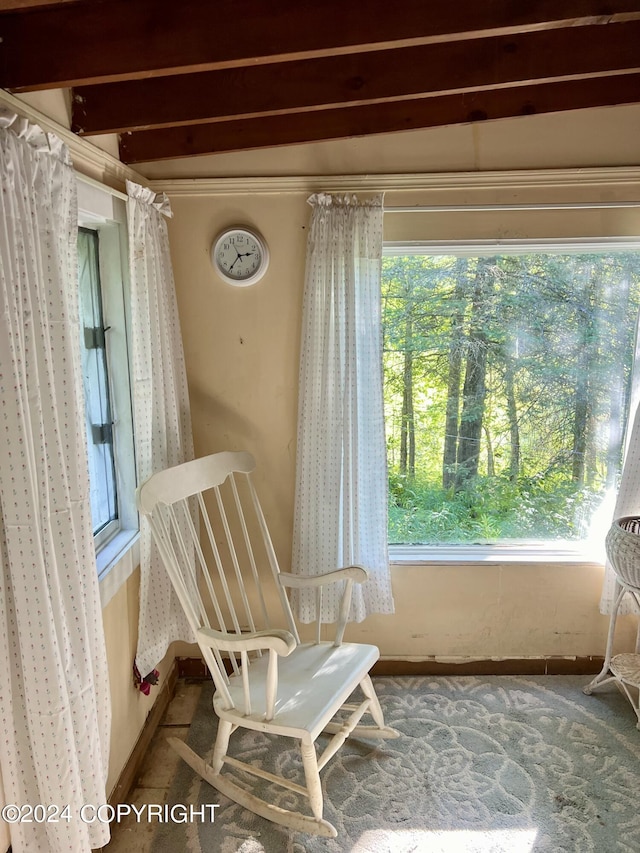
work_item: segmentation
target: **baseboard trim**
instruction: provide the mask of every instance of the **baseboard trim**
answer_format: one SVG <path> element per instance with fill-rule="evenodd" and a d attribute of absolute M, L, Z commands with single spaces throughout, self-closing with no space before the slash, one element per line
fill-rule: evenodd
<path fill-rule="evenodd" d="M 178 678 L 182 678 L 192 680 L 206 680 L 209 676 L 209 672 L 207 666 L 202 658 L 179 658 L 175 660 L 178 674 Z"/>
<path fill-rule="evenodd" d="M 175 692 L 177 681 L 179 677 L 179 668 L 175 660 L 161 688 L 154 704 L 146 719 L 143 728 L 128 760 L 124 767 L 108 800 L 109 804 L 113 805 L 128 802 L 128 797 L 135 784 L 139 771 L 152 739 Z"/>
<path fill-rule="evenodd" d="M 432 658 L 421 660 L 384 659 L 378 660 L 372 669 L 372 676 L 426 675 L 572 675 L 581 675 L 594 674 L 601 671 L 605 659 L 601 656 L 563 657 L 521 658 L 466 660 L 447 660 L 443 661 Z"/>
<path fill-rule="evenodd" d="M 438 660 L 434 657 L 419 660 L 395 659 L 382 659 L 377 661 L 372 670 L 373 676 L 430 675 L 582 675 L 595 674 L 601 671 L 604 661 L 603 656 L 578 656 L 574 657 L 548 656 L 549 657 L 529 658 L 486 659 L 477 660 L 461 659 Z M 208 671 L 203 660 L 199 658 L 177 658 L 176 662 L 178 677 L 196 680 L 208 679 Z"/>

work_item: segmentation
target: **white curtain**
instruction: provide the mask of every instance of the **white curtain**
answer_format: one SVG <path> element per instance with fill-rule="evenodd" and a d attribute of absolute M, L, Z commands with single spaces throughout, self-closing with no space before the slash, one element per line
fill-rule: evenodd
<path fill-rule="evenodd" d="M 132 376 L 136 464 L 138 483 L 142 483 L 154 473 L 193 458 L 193 444 L 186 374 L 165 217 L 172 216 L 168 200 L 137 184 L 127 181 L 132 325 Z M 171 642 L 181 639 L 192 644 L 195 640 L 151 537 L 149 525 L 144 521 L 141 528 L 141 580 L 138 642 L 136 663 L 142 677 L 151 672 L 164 656 Z"/>
<path fill-rule="evenodd" d="M 383 196 L 367 201 L 319 193 L 308 200 L 313 209 L 307 251 L 301 350 L 295 511 L 292 564 L 294 572 L 316 574 L 357 563 L 369 569 L 369 579 L 363 586 L 355 584 L 349 620 L 360 621 L 372 613 L 394 613 L 387 547 L 387 483 L 382 381 L 381 278 Z M 305 623 L 315 619 L 315 591 L 302 589 L 294 598 L 299 618 Z M 325 588 L 322 621 L 337 621 L 340 590 L 333 586 Z"/>
<path fill-rule="evenodd" d="M 83 824 L 78 815 L 83 803 L 104 804 L 109 750 L 110 706 L 108 676 L 92 530 L 80 353 L 80 323 L 78 303 L 76 179 L 67 150 L 60 139 L 0 108 L 0 432 L 0 767 L 6 803 L 69 806 L 68 818 L 58 816 L 58 822 L 12 823 L 11 832 L 13 851 L 85 852 L 108 843 L 109 832 L 107 823 Z"/>
<path fill-rule="evenodd" d="M 613 518 L 634 515 L 640 516 L 640 334 L 637 333 L 632 376 L 632 389 L 629 407 L 629 422 L 626 433 L 623 465 L 620 484 L 616 500 Z M 611 565 L 607 559 L 599 611 L 603 614 L 611 614 L 616 593 L 616 576 Z M 637 612 L 637 608 L 629 595 L 625 595 L 618 612 L 624 614 Z"/>

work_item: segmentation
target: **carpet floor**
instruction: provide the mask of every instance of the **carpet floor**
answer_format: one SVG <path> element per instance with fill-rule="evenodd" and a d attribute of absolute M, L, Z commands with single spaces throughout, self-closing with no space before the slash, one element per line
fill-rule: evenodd
<path fill-rule="evenodd" d="M 587 697 L 581 692 L 589 676 L 420 677 L 374 678 L 387 723 L 402 732 L 397 740 L 375 742 L 350 738 L 322 772 L 325 817 L 339 830 L 337 839 L 323 839 L 284 829 L 250 813 L 218 793 L 182 762 L 172 782 L 168 803 L 220 804 L 213 821 L 159 824 L 152 847 L 154 853 L 363 853 L 541 853 L 614 853 L 640 853 L 640 736 L 632 708 L 613 685 Z M 231 738 L 230 755 L 268 770 L 302 782 L 302 766 L 298 751 L 289 740 L 238 729 Z M 211 758 L 217 721 L 211 710 L 212 685 L 205 685 L 187 743 L 204 758 Z M 264 781 L 259 794 L 282 807 L 310 813 L 298 796 Z"/>

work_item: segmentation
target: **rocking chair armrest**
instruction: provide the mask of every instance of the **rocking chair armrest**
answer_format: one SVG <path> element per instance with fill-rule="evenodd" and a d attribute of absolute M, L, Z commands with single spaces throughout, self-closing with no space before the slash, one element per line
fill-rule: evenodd
<path fill-rule="evenodd" d="M 290 632 L 285 630 L 268 630 L 240 635 L 220 632 L 210 628 L 203 627 L 197 630 L 196 635 L 198 641 L 212 648 L 222 651 L 237 652 L 263 650 L 273 650 L 280 656 L 288 656 L 297 646 L 296 640 Z"/>
<path fill-rule="evenodd" d="M 318 575 L 300 575 L 284 572 L 280 572 L 278 576 L 283 586 L 292 588 L 317 587 L 342 580 L 351 580 L 361 584 L 366 581 L 368 577 L 368 573 L 364 567 L 356 565 L 350 566 Z"/>

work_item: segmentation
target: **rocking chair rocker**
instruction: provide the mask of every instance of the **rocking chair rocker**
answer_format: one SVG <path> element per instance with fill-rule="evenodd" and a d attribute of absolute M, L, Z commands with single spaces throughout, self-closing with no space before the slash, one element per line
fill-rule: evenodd
<path fill-rule="evenodd" d="M 299 831 L 329 837 L 338 835 L 334 826 L 323 818 L 323 797 L 319 772 L 351 734 L 371 738 L 396 738 L 399 732 L 385 726 L 382 711 L 368 673 L 380 654 L 376 646 L 343 642 L 353 583 L 366 581 L 366 570 L 354 565 L 319 576 L 300 576 L 281 572 L 250 475 L 255 463 L 250 453 L 223 452 L 175 466 L 151 477 L 138 491 L 138 507 L 149 521 L 164 564 L 202 652 L 216 688 L 213 705 L 219 724 L 211 765 L 177 738 L 168 739 L 172 746 L 193 769 L 221 793 L 260 816 Z M 300 785 L 227 755 L 230 735 L 239 727 L 299 739 L 306 786 Z M 266 801 L 238 785 L 231 774 L 221 772 L 225 765 L 268 781 L 307 797 L 312 816 L 289 810 Z M 285 590 L 307 586 L 315 589 L 318 619 L 314 642 L 301 643 Z M 334 641 L 321 641 L 320 617 L 323 585 L 338 582 L 344 586 Z M 318 758 L 314 741 L 323 731 L 334 735 Z M 359 685 L 365 698 L 356 705 L 345 702 Z M 268 613 L 276 604 L 281 620 L 273 623 Z M 365 713 L 369 713 L 376 725 L 358 725 Z M 349 712 L 347 719 L 333 721 L 339 711 Z"/>

